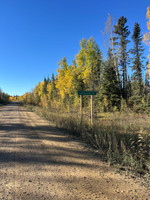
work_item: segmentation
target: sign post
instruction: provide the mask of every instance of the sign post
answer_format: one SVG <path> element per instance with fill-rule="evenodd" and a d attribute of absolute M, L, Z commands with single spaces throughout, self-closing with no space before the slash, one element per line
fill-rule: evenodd
<path fill-rule="evenodd" d="M 83 116 L 83 108 L 82 110 L 83 106 L 83 95 L 80 95 L 80 110 L 81 118 L 81 122 L 82 124 Z"/>
<path fill-rule="evenodd" d="M 78 95 L 80 96 L 80 107 L 81 119 L 81 123 L 83 119 L 83 108 L 82 110 L 83 102 L 83 95 L 87 95 L 91 96 L 91 126 L 93 123 L 93 95 L 96 95 L 96 91 L 78 91 Z"/>
<path fill-rule="evenodd" d="M 91 125 L 93 125 L 93 95 L 91 95 Z"/>

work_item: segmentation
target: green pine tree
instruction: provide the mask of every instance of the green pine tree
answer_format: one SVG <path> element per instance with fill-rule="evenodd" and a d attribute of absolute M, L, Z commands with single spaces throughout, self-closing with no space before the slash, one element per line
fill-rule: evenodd
<path fill-rule="evenodd" d="M 101 91 L 102 98 L 104 103 L 104 107 L 105 111 L 112 110 L 113 107 L 120 108 L 121 90 L 119 80 L 118 82 L 117 77 L 114 64 L 114 59 L 111 48 L 110 50 L 109 48 L 108 52 L 107 61 L 105 63 L 102 74 Z"/>
<path fill-rule="evenodd" d="M 142 43 L 142 38 L 140 26 L 137 22 L 136 24 L 135 22 L 134 29 L 132 37 L 134 43 L 134 47 L 131 52 L 132 52 L 133 58 L 133 63 L 132 68 L 133 74 L 133 78 L 137 83 L 136 88 L 134 88 L 138 91 L 136 91 L 137 95 L 141 96 L 143 92 L 143 88 L 142 73 L 142 69 L 144 68 L 143 65 L 143 53 L 144 49 Z"/>
<path fill-rule="evenodd" d="M 117 25 L 115 25 L 114 32 L 114 33 L 118 35 L 119 42 L 118 42 L 117 44 L 116 39 L 115 37 L 115 41 L 117 45 L 119 43 L 120 49 L 120 63 L 122 74 L 122 80 L 123 78 L 122 87 L 123 87 L 122 90 L 122 94 L 123 98 L 127 100 L 127 68 L 128 58 L 127 45 L 129 41 L 127 38 L 129 36 L 130 32 L 128 29 L 128 26 L 126 26 L 127 20 L 128 19 L 123 16 L 119 18 Z"/>

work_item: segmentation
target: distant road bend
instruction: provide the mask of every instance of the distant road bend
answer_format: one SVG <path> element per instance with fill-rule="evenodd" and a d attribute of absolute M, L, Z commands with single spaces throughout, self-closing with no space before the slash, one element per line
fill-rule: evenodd
<path fill-rule="evenodd" d="M 71 200 L 103 200 L 107 199 L 112 200 L 127 200 L 132 199 L 137 200 L 150 199 L 150 191 L 139 184 L 132 179 L 114 172 L 114 170 L 105 163 L 99 160 L 99 156 L 85 147 L 77 140 L 70 136 L 64 135 L 46 121 L 42 119 L 34 113 L 28 111 L 23 107 L 16 104 L 11 104 L 6 106 L 0 107 L 0 200 Z"/>

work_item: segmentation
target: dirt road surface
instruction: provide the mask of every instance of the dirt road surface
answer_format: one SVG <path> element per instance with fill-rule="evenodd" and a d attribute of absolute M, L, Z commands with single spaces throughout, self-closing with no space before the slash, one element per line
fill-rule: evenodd
<path fill-rule="evenodd" d="M 140 183 L 124 175 L 115 172 L 113 168 L 109 167 L 105 162 L 100 161 L 100 158 L 94 152 L 90 151 L 78 141 L 71 137 L 63 134 L 54 127 L 34 113 L 28 111 L 23 107 L 16 104 L 12 104 L 0 108 L 0 200 L 71 200 L 103 200 L 107 199 L 112 200 L 138 200 L 136 199 L 143 200 L 150 199 L 150 190 L 140 185 Z"/>

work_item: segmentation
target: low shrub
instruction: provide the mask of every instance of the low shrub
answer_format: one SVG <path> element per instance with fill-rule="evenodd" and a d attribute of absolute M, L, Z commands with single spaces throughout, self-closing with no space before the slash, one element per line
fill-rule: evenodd
<path fill-rule="evenodd" d="M 77 136 L 96 149 L 112 164 L 119 164 L 129 169 L 133 170 L 142 174 L 150 173 L 150 135 L 146 132 L 142 131 L 138 132 L 139 131 L 138 126 L 131 121 L 134 116 L 127 116 L 125 117 L 120 114 L 120 119 L 118 114 L 115 119 L 108 121 L 108 117 L 105 119 L 100 120 L 96 120 L 94 125 L 92 127 L 86 119 L 81 122 L 79 115 L 75 116 L 70 114 L 60 113 L 56 113 L 52 112 L 39 108 L 32 107 L 31 111 L 32 110 L 41 115 L 48 120 L 54 122 L 58 128 L 60 128 L 66 131 L 70 134 Z M 130 123 L 127 123 L 127 119 L 131 119 L 130 120 Z M 144 116 L 140 116 L 141 118 Z M 138 117 L 136 120 L 138 121 Z"/>

